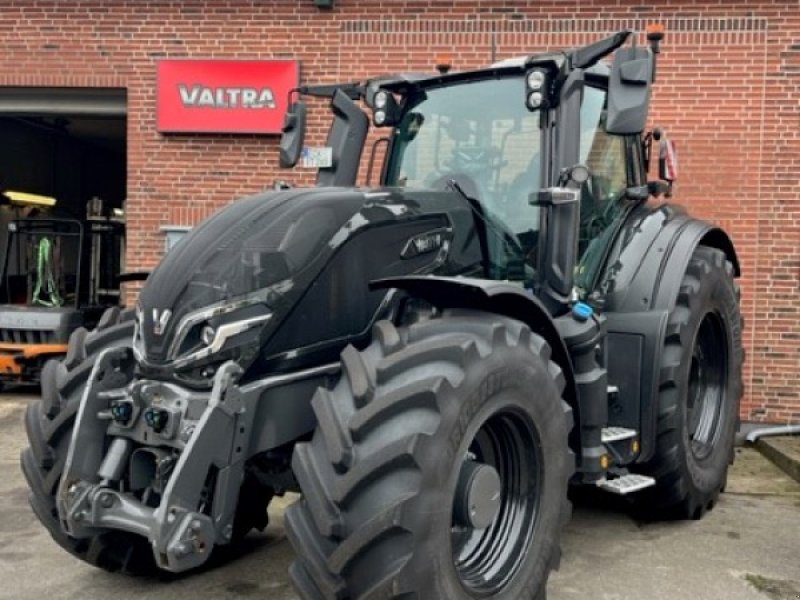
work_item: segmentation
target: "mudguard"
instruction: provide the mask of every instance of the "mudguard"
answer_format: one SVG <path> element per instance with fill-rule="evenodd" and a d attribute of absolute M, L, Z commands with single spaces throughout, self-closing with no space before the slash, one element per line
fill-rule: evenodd
<path fill-rule="evenodd" d="M 736 277 L 740 275 L 740 265 L 732 241 L 723 230 L 709 223 L 693 218 L 680 206 L 665 204 L 657 205 L 647 204 L 638 207 L 630 214 L 611 248 L 597 287 L 605 296 L 605 312 L 608 324 L 607 350 L 609 383 L 620 391 L 610 402 L 609 413 L 610 425 L 634 428 L 641 432 L 641 449 L 638 462 L 649 460 L 654 450 L 658 410 L 657 403 L 661 358 L 668 315 L 674 308 L 681 282 L 693 252 L 699 244 L 722 250 L 733 265 Z"/>
<path fill-rule="evenodd" d="M 646 204 L 638 207 L 629 215 L 609 253 L 604 272 L 600 275 L 599 288 L 605 295 L 605 309 L 610 312 L 637 312 L 645 310 L 671 310 L 674 306 L 679 285 L 694 250 L 699 244 L 721 249 L 733 265 L 736 276 L 740 276 L 740 265 L 732 242 L 725 232 L 711 224 L 691 217 L 683 207 L 667 204 L 656 205 Z"/>
<path fill-rule="evenodd" d="M 576 383 L 570 358 L 565 344 L 557 330 L 553 319 L 539 299 L 526 289 L 508 282 L 460 277 L 430 276 L 423 275 L 386 278 L 370 282 L 370 289 L 393 288 L 402 290 L 414 297 L 419 298 L 438 308 L 464 308 L 484 311 L 507 316 L 523 322 L 548 342 L 552 351 L 551 359 L 560 366 L 566 378 L 564 399 L 572 408 L 576 424 L 580 422 L 580 409 L 577 399 Z M 577 454 L 580 449 L 579 427 L 575 427 L 570 437 L 571 445 Z"/>

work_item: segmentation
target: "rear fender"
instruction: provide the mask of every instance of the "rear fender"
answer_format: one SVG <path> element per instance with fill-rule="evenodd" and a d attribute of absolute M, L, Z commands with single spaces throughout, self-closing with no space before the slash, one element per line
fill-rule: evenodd
<path fill-rule="evenodd" d="M 478 310 L 506 316 L 521 321 L 530 327 L 532 331 L 543 337 L 551 347 L 551 359 L 562 368 L 566 380 L 564 399 L 573 409 L 575 423 L 580 423 L 580 411 L 577 399 L 577 389 L 572 366 L 567 349 L 550 315 L 541 302 L 529 291 L 519 286 L 506 282 L 458 277 L 430 276 L 405 276 L 377 280 L 370 283 L 370 289 L 393 288 L 402 290 L 415 298 L 419 298 L 438 308 L 461 308 Z M 570 436 L 570 444 L 580 457 L 580 437 L 579 428 L 575 426 Z"/>

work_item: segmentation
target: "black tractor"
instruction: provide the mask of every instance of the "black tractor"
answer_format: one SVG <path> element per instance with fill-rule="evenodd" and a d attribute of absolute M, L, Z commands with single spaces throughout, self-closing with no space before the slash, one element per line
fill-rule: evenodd
<path fill-rule="evenodd" d="M 320 168 L 317 188 L 282 189 L 237 201 L 193 230 L 164 258 L 145 284 L 134 312 L 109 311 L 94 331 L 75 333 L 66 359 L 45 371 L 42 399 L 25 416 L 30 445 L 21 455 L 33 509 L 56 541 L 75 556 L 101 568 L 136 573 L 156 569 L 178 572 L 198 568 L 218 549 L 266 525 L 269 500 L 288 491 L 303 494 L 285 513 L 286 530 L 298 556 L 289 573 L 302 599 L 543 599 L 549 572 L 558 566 L 560 531 L 570 515 L 568 486 L 586 486 L 622 495 L 655 518 L 698 518 L 714 505 L 727 480 L 741 392 L 742 349 L 737 256 L 725 232 L 666 202 L 671 182 L 647 180 L 649 157 L 661 133 L 644 134 L 661 32 L 653 30 L 647 46 L 627 45 L 627 30 L 580 49 L 508 60 L 477 71 L 380 77 L 366 82 L 296 89 L 281 144 L 281 163 L 291 167 L 302 158 Z M 303 149 L 308 96 L 329 98 L 334 119 L 325 149 Z M 385 135 L 370 148 L 380 186 L 354 187 L 371 122 Z M 663 180 L 675 178 L 669 145 L 661 148 Z"/>

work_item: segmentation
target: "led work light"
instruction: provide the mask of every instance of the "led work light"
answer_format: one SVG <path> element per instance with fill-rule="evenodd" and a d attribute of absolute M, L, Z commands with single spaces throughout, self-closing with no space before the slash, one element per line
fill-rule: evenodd
<path fill-rule="evenodd" d="M 526 105 L 530 111 L 538 110 L 547 106 L 548 89 L 547 90 L 548 82 L 547 71 L 540 69 L 533 69 L 527 73 L 525 78 L 526 92 Z"/>

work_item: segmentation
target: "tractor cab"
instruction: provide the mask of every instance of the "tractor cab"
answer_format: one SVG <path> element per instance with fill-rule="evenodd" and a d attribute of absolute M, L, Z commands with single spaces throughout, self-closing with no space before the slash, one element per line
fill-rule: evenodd
<path fill-rule="evenodd" d="M 308 86 L 300 88 L 288 114 L 281 147 L 281 165 L 293 167 L 302 154 L 307 110 L 302 96 L 330 96 L 334 119 L 326 145 L 331 159 L 319 169 L 318 184 L 341 186 L 355 183 L 370 121 L 355 101 L 362 100 L 372 113 L 372 126 L 390 131 L 371 147 L 370 173 L 381 141 L 387 145 L 380 171 L 380 186 L 410 191 L 431 190 L 461 195 L 472 205 L 485 259 L 483 278 L 518 282 L 535 291 L 553 314 L 564 313 L 577 295 L 586 300 L 596 286 L 603 257 L 628 212 L 652 194 L 666 191 L 671 181 L 648 186 L 647 173 L 653 134 L 643 137 L 662 31 L 648 31 L 649 47 L 622 47 L 632 34 L 628 30 L 574 52 L 529 56 L 501 61 L 485 69 L 466 72 L 443 72 L 435 76 L 407 74 L 339 86 Z M 613 53 L 611 65 L 599 61 Z"/>

